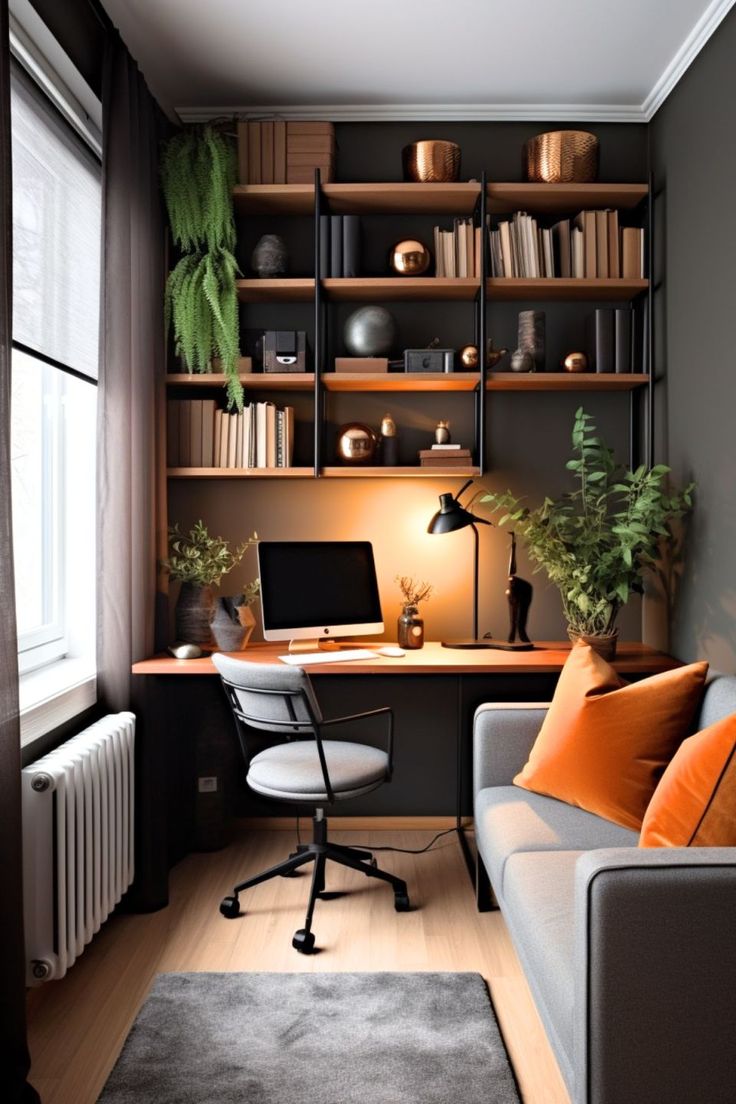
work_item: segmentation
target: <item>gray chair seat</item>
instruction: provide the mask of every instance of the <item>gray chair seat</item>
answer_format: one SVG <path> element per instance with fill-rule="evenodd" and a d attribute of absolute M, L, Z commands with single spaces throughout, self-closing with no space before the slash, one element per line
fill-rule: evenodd
<path fill-rule="evenodd" d="M 261 752 L 251 759 L 247 779 L 249 786 L 262 795 L 297 802 L 327 802 L 327 797 L 316 742 L 310 739 L 276 745 Z M 387 753 L 371 746 L 344 741 L 323 740 L 323 747 L 330 780 L 337 800 L 360 795 L 373 789 L 386 780 L 389 769 L 389 759 Z"/>

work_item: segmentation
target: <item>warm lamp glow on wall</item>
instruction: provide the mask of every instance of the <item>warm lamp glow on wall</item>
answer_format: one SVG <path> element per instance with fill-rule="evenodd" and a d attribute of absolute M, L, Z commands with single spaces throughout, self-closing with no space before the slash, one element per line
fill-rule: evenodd
<path fill-rule="evenodd" d="M 442 647 L 455 648 L 487 648 L 511 651 L 530 650 L 534 647 L 531 643 L 506 643 L 489 639 L 490 635 L 478 638 L 479 553 L 479 536 L 477 525 L 482 524 L 490 526 L 491 522 L 475 515 L 460 503 L 459 499 L 472 483 L 472 479 L 466 482 L 454 496 L 448 492 L 440 495 L 440 508 L 430 520 L 427 531 L 434 535 L 452 533 L 468 527 L 472 529 L 474 541 L 473 576 L 473 637 L 470 639 L 442 642 Z"/>

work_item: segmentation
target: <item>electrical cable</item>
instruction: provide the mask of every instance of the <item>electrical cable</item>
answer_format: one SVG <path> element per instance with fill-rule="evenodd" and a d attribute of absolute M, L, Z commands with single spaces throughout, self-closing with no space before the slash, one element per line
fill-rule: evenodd
<path fill-rule="evenodd" d="M 412 849 L 390 846 L 376 846 L 366 843 L 352 843 L 348 846 L 361 850 L 373 852 L 389 852 L 418 855 L 425 853 L 432 849 L 439 839 L 455 832 L 456 828 L 449 828 L 436 834 L 428 844 L 419 849 Z M 300 821 L 300 817 L 296 815 L 296 830 L 297 846 L 301 846 Z"/>

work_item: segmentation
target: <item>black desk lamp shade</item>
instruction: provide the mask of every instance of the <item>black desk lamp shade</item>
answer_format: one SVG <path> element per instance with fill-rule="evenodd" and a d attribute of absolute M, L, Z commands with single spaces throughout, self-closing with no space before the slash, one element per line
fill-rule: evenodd
<path fill-rule="evenodd" d="M 455 496 L 448 492 L 440 495 L 440 508 L 430 520 L 427 531 L 431 534 L 444 534 L 454 532 L 468 527 L 472 529 L 474 538 L 473 579 L 473 637 L 470 639 L 442 642 L 442 647 L 457 648 L 490 648 L 504 650 L 518 650 L 522 647 L 526 650 L 530 645 L 522 646 L 495 641 L 485 637 L 478 638 L 479 545 L 478 524 L 491 525 L 491 521 L 478 517 L 462 506 L 459 500 L 461 496 L 473 481 L 469 479 Z"/>

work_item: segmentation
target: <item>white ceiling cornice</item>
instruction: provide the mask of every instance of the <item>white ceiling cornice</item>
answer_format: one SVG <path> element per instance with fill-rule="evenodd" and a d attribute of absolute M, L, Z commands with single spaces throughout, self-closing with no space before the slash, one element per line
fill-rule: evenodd
<path fill-rule="evenodd" d="M 650 121 L 710 38 L 734 4 L 736 0 L 712 0 L 642 103 L 638 105 L 601 104 L 593 105 L 536 103 L 506 104 L 367 104 L 253 105 L 243 104 L 202 107 L 184 106 L 176 108 L 176 113 L 183 123 L 203 122 L 213 118 L 235 116 L 245 118 L 275 117 L 304 120 L 317 119 L 336 122 L 429 121 L 467 122 L 526 121 L 624 122 L 645 123 Z"/>

